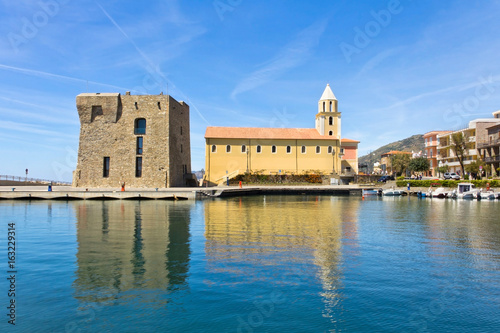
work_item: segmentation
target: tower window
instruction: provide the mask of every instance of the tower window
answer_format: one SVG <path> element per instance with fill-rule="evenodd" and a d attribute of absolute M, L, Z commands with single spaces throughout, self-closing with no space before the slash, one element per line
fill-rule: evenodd
<path fill-rule="evenodd" d="M 257 153 L 261 153 L 262 149 L 260 145 L 257 145 L 256 147 L 256 151 Z"/>
<path fill-rule="evenodd" d="M 334 102 L 330 101 L 330 112 L 333 112 L 333 103 Z"/>
<path fill-rule="evenodd" d="M 242 153 L 246 153 L 246 145 L 242 145 L 241 147 L 241 151 Z"/>
<path fill-rule="evenodd" d="M 135 120 L 134 129 L 134 134 L 146 134 L 146 119 L 142 118 L 139 118 Z"/>
<path fill-rule="evenodd" d="M 332 152 L 333 151 L 332 146 L 328 146 L 328 154 L 331 154 Z"/>
<path fill-rule="evenodd" d="M 103 162 L 103 177 L 105 178 L 109 177 L 110 163 L 110 157 L 104 157 Z"/>
<path fill-rule="evenodd" d="M 138 108 L 138 104 L 136 101 L 135 104 L 134 103 L 135 106 L 136 111 Z"/>
<path fill-rule="evenodd" d="M 142 155 L 143 153 L 143 137 L 137 137 L 136 142 L 136 154 L 138 155 Z"/>
<path fill-rule="evenodd" d="M 301 153 L 304 154 L 306 153 L 306 146 L 302 146 L 301 149 Z"/>
<path fill-rule="evenodd" d="M 102 116 L 103 115 L 103 111 L 102 106 L 98 105 L 100 106 L 92 106 L 91 122 L 93 122 L 98 116 Z"/>
<path fill-rule="evenodd" d="M 323 112 L 325 112 L 326 103 L 324 101 L 323 104 Z"/>
<path fill-rule="evenodd" d="M 287 146 L 286 149 L 286 151 L 289 155 L 291 152 L 291 146 Z"/>
<path fill-rule="evenodd" d="M 136 157 L 136 161 L 135 176 L 137 177 L 141 177 L 142 175 L 142 157 Z"/>
<path fill-rule="evenodd" d="M 272 148 L 272 153 L 276 153 L 277 151 L 277 149 L 275 145 L 273 145 Z"/>
<path fill-rule="evenodd" d="M 226 148 L 226 152 L 229 153 L 231 152 L 231 145 L 227 145 Z"/>
<path fill-rule="evenodd" d="M 159 102 L 156 104 L 158 105 L 158 109 L 161 109 L 161 103 Z"/>
<path fill-rule="evenodd" d="M 320 146 L 316 146 L 316 154 L 317 154 L 321 153 L 321 149 Z"/>
<path fill-rule="evenodd" d="M 329 131 L 329 136 L 333 136 L 333 131 Z"/>
<path fill-rule="evenodd" d="M 329 125 L 333 125 L 333 117 L 330 116 L 329 119 Z"/>

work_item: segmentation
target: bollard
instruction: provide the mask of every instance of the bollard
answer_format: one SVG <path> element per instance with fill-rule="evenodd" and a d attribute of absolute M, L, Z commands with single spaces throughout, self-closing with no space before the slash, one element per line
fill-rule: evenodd
<path fill-rule="evenodd" d="M 121 191 L 125 191 L 125 182 L 123 182 L 121 187 Z"/>
<path fill-rule="evenodd" d="M 239 181 L 239 188 L 242 188 L 242 181 Z"/>

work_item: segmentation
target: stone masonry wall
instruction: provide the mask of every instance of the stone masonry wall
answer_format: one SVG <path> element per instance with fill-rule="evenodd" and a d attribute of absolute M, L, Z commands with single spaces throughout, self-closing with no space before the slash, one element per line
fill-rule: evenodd
<path fill-rule="evenodd" d="M 184 170 L 170 170 L 170 142 L 177 134 L 173 133 L 171 138 L 169 117 L 171 117 L 170 103 L 174 102 L 175 109 L 172 115 L 176 115 L 178 102 L 166 95 L 79 94 L 77 98 L 77 107 L 81 122 L 79 151 L 77 166 L 74 174 L 73 187 L 103 187 L 118 188 L 125 182 L 126 187 L 141 188 L 160 188 L 185 185 L 176 178 L 173 182 L 168 173 L 178 174 Z M 146 118 L 146 134 L 134 134 L 135 121 L 139 118 Z M 103 169 L 104 157 L 109 157 L 110 161 L 109 177 L 103 177 Z M 136 157 L 142 157 L 142 177 L 136 177 Z M 184 112 L 187 116 L 181 119 L 187 123 L 186 128 L 189 129 L 189 107 L 183 103 Z M 143 151 L 141 155 L 137 153 L 137 137 L 143 137 Z M 176 159 L 184 160 L 191 159 L 187 148 L 187 157 L 180 158 L 176 152 Z M 188 138 L 186 147 L 190 147 Z M 189 131 L 185 134 L 189 139 Z"/>

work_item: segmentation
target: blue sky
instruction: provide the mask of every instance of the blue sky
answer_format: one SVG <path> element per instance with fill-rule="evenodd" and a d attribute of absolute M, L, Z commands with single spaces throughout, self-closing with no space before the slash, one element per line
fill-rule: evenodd
<path fill-rule="evenodd" d="M 191 108 L 191 145 L 193 170 L 204 168 L 204 133 L 207 126 L 288 127 L 313 127 L 318 100 L 328 82 L 336 96 L 342 116 L 342 137 L 360 140 L 360 156 L 387 143 L 432 130 L 464 128 L 471 119 L 488 117 L 500 107 L 500 19 L 500 1 L 336 1 L 261 1 L 255 0 L 153 1 L 0 0 L 0 174 L 21 175 L 29 167 L 31 177 L 70 180 L 78 149 L 79 121 L 75 104 L 75 96 L 83 92 L 124 92 L 157 94 L 162 91 L 188 103 Z"/>

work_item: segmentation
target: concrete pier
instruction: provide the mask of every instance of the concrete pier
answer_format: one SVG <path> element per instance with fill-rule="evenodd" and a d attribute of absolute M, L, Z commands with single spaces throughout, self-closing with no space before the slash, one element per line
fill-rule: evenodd
<path fill-rule="evenodd" d="M 52 187 L 52 191 L 48 191 L 48 186 L 0 186 L 0 199 L 7 200 L 192 200 L 219 197 L 221 198 L 228 197 L 256 195 L 299 195 L 303 194 L 314 195 L 355 196 L 362 196 L 362 188 L 355 185 L 339 186 L 244 186 L 243 188 L 235 187 L 182 188 L 154 189 L 127 189 L 124 192 L 119 189 L 89 189 L 73 188 L 69 186 L 56 186 Z"/>

